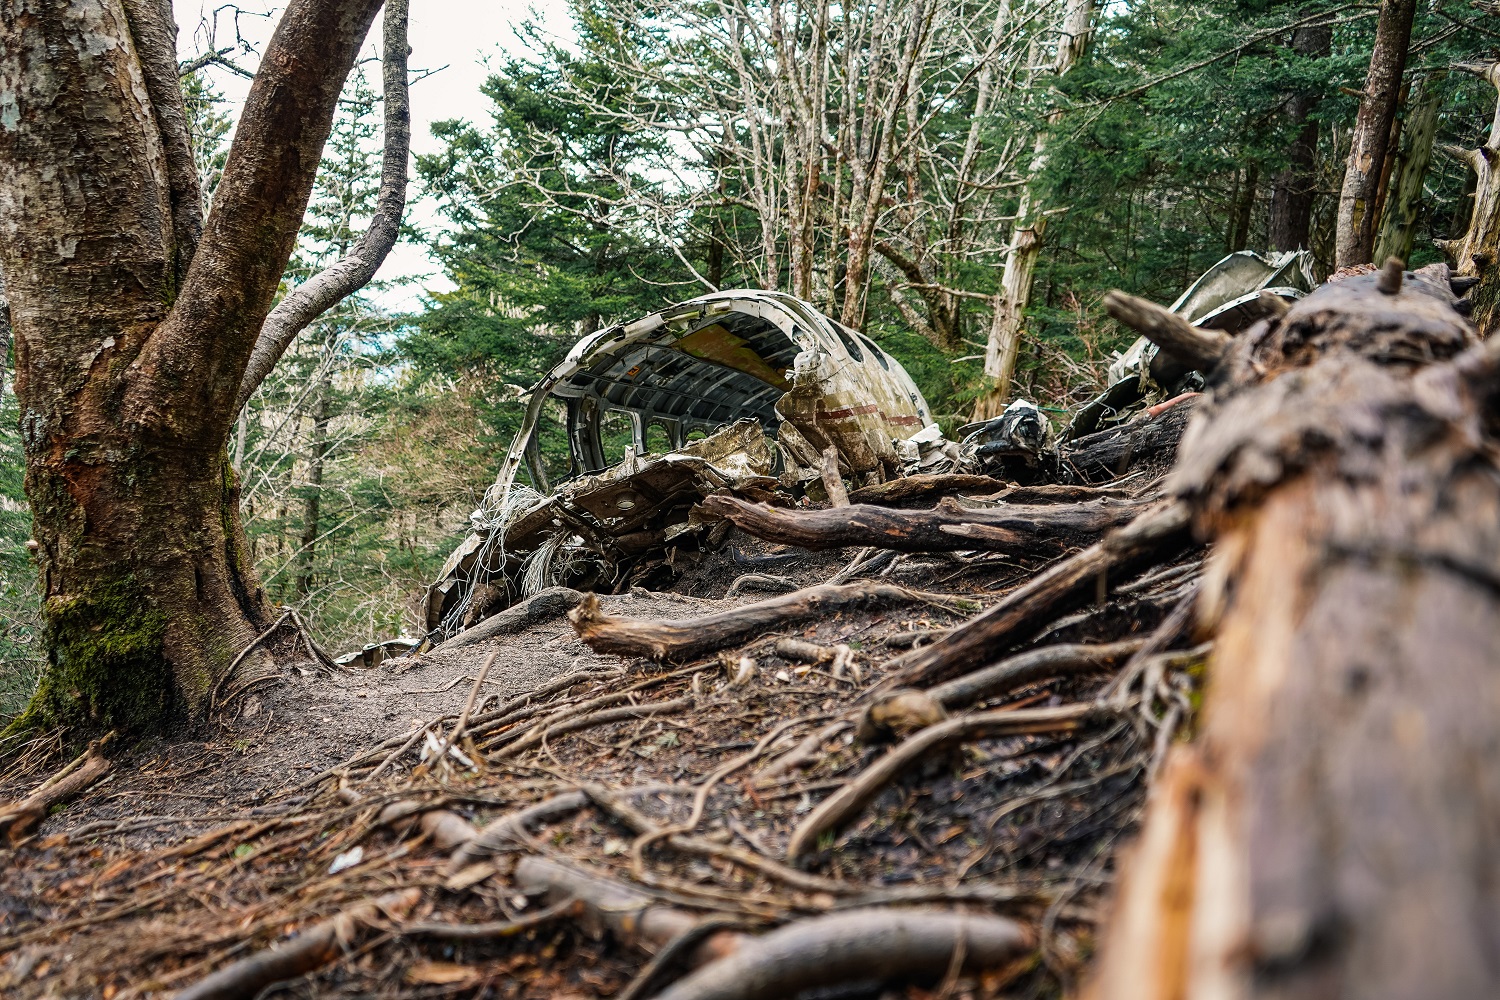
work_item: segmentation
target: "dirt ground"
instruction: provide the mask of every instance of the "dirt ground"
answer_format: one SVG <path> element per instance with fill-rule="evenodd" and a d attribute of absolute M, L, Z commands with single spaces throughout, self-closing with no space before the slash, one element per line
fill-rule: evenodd
<path fill-rule="evenodd" d="M 383 819 L 393 805 L 418 802 L 424 816 L 449 815 L 469 830 L 584 786 L 594 805 L 551 822 L 524 851 L 647 890 L 662 902 L 752 931 L 857 905 L 934 905 L 1010 915 L 1046 930 L 1042 959 L 946 985 L 948 997 L 1058 996 L 1085 962 L 1116 845 L 1136 822 L 1152 733 L 1124 717 L 1073 731 L 981 739 L 937 756 L 875 797 L 859 818 L 792 869 L 781 864 L 794 831 L 820 802 L 886 753 L 886 746 L 828 727 L 877 692 L 902 650 L 891 637 L 952 627 L 1030 578 L 1051 561 L 971 553 L 887 557 L 865 575 L 928 595 L 889 607 L 847 609 L 794 623 L 711 656 L 669 666 L 592 652 L 562 615 L 496 639 L 338 674 L 307 662 L 239 700 L 234 717 L 186 741 L 129 747 L 103 781 L 48 819 L 0 868 L 0 995 L 22 997 L 162 998 L 263 948 L 288 948 L 337 914 L 397 890 L 420 895 L 420 903 L 352 924 L 340 958 L 260 995 L 430 997 L 633 997 L 674 967 L 642 966 L 655 947 L 583 924 L 553 921 L 520 891 L 515 853 L 505 853 L 472 885 L 455 886 L 433 829 Z M 606 614 L 640 620 L 692 618 L 822 582 L 867 553 L 787 551 L 734 534 L 727 546 L 686 568 L 667 591 L 602 597 Z M 1149 635 L 1183 591 L 1181 574 L 1062 616 L 1020 647 Z M 467 752 L 484 756 L 478 771 L 386 751 L 422 725 L 459 715 L 492 653 Z M 988 703 L 1014 709 L 1082 704 L 1102 682 L 1083 675 L 1025 683 Z M 417 918 L 443 925 L 510 920 L 504 940 L 436 942 L 395 928 Z M 778 637 L 851 648 L 852 673 L 841 676 L 776 655 Z M 630 846 L 635 834 L 676 824 L 700 825 L 709 853 Z M 599 705 L 620 705 L 621 719 L 573 731 L 565 723 Z M 932 982 L 893 994 L 876 982 L 837 995 L 924 997 Z M 765 770 L 798 746 L 813 755 L 779 778 Z M 610 795 L 655 787 L 618 812 Z"/>

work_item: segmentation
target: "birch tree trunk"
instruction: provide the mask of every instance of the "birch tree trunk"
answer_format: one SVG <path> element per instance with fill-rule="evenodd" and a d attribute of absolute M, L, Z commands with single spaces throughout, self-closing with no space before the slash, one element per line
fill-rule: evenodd
<path fill-rule="evenodd" d="M 169 5 L 155 0 L 4 0 L 0 5 L 0 264 L 12 301 L 26 474 L 42 588 L 48 662 L 37 696 L 13 729 L 51 723 L 149 732 L 201 713 L 214 680 L 269 621 L 271 610 L 252 570 L 240 521 L 238 479 L 226 461 L 238 387 L 296 238 L 341 87 L 380 3 L 376 0 L 292 0 L 278 25 L 248 97 L 212 212 L 203 225 L 176 77 L 175 32 Z"/>
<path fill-rule="evenodd" d="M 1023 189 L 1005 256 L 1000 288 L 992 303 L 992 319 L 986 345 L 984 371 L 991 388 L 976 400 L 974 419 L 979 420 L 998 415 L 1008 402 L 1022 337 L 1025 311 L 1028 307 L 1036 262 L 1040 251 L 1048 217 L 1040 198 L 1039 181 L 1049 160 L 1047 132 L 1043 128 L 1035 139 L 1027 183 Z M 1062 77 L 1083 57 L 1090 36 L 1095 5 L 1093 0 L 1067 0 L 1054 65 L 1055 76 Z M 1047 116 L 1047 126 L 1055 124 L 1063 112 L 1055 110 Z"/>
<path fill-rule="evenodd" d="M 1336 235 L 1336 268 L 1372 262 L 1381 199 L 1386 195 L 1380 184 L 1407 56 L 1417 0 L 1382 0 L 1374 44 L 1355 124 L 1340 197 Z"/>

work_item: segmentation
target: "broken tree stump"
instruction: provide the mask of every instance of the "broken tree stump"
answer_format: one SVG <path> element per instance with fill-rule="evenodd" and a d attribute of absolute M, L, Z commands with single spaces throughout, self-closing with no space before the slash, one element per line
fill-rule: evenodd
<path fill-rule="evenodd" d="M 1215 540 L 1198 606 L 1199 629 L 1216 634 L 1198 740 L 1175 750 L 1151 799 L 1140 843 L 1128 860 L 1090 995 L 1098 1000 L 1192 997 L 1376 1000 L 1500 996 L 1500 564 L 1500 473 L 1496 435 L 1500 396 L 1500 344 L 1477 345 L 1449 290 L 1398 270 L 1394 280 L 1367 274 L 1325 287 L 1237 339 L 1219 366 L 1219 381 L 1184 437 L 1169 489 L 1192 509 L 1198 532 Z"/>
<path fill-rule="evenodd" d="M 706 497 L 701 507 L 706 513 L 726 518 L 748 534 L 764 540 L 814 550 L 843 547 L 866 546 L 909 552 L 981 550 L 1020 555 L 1059 555 L 1069 547 L 1088 545 L 1109 529 L 1128 522 L 1141 512 L 1142 505 L 1130 501 L 1102 498 L 1069 504 L 1005 505 L 984 509 L 970 509 L 949 498 L 927 511 L 913 511 L 863 504 L 826 509 L 786 510 L 722 495 Z"/>

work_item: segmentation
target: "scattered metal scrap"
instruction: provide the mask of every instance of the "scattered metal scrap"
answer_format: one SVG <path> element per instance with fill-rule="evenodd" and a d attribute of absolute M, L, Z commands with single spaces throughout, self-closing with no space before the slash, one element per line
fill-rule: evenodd
<path fill-rule="evenodd" d="M 705 495 L 725 489 L 751 499 L 768 499 L 776 486 L 818 479 L 824 449 L 836 448 L 841 472 L 858 482 L 881 482 L 901 473 L 906 439 L 922 435 L 941 442 L 926 401 L 900 364 L 862 334 L 839 325 L 796 297 L 768 291 L 733 291 L 704 296 L 586 337 L 531 391 L 526 416 L 482 507 L 472 516 L 473 531 L 448 560 L 425 602 L 425 628 L 449 634 L 550 585 L 604 588 L 629 584 L 629 568 L 648 554 L 670 560 L 710 542 L 713 528 L 692 516 L 692 509 Z M 563 412 L 569 464 L 561 484 L 552 488 L 539 442 L 549 405 Z M 614 465 L 606 451 L 606 417 L 624 417 L 630 441 Z M 672 450 L 664 455 L 649 454 L 653 430 L 659 430 Z M 533 487 L 516 482 L 524 465 Z"/>
<path fill-rule="evenodd" d="M 551 585 L 609 591 L 639 582 L 642 567 L 675 563 L 720 544 L 729 524 L 703 515 L 698 506 L 710 494 L 728 492 L 753 501 L 790 500 L 802 484 L 816 491 L 825 452 L 835 449 L 839 473 L 866 488 L 906 475 L 961 474 L 989 476 L 1026 484 L 1094 482 L 1151 441 L 1112 436 L 1144 410 L 1152 417 L 1185 392 L 1201 387 L 1202 375 L 1142 337 L 1110 367 L 1110 387 L 1083 408 L 1061 436 L 1038 406 L 1022 399 L 994 419 L 961 428 L 959 443 L 945 439 L 916 386 L 900 364 L 866 337 L 829 319 L 801 300 L 774 291 L 737 291 L 711 294 L 587 336 L 531 391 L 525 417 L 482 507 L 472 515 L 473 531 L 449 559 L 424 602 L 428 634 L 450 635 Z M 1262 255 L 1246 251 L 1226 256 L 1187 289 L 1170 308 L 1190 324 L 1234 335 L 1315 285 L 1308 252 Z M 569 462 L 560 485 L 552 488 L 539 441 L 550 406 L 563 417 Z M 625 442 L 621 458 L 611 464 L 605 422 L 623 417 L 616 443 Z M 671 451 L 650 454 L 655 431 Z M 524 466 L 533 486 L 516 482 Z M 1175 442 L 1175 426 L 1162 442 Z"/>

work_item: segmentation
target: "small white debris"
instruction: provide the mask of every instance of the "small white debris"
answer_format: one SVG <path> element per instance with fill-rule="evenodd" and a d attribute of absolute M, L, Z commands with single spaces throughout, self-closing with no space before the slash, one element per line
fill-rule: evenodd
<path fill-rule="evenodd" d="M 329 868 L 328 874 L 335 874 L 359 864 L 363 860 L 364 854 L 363 847 L 358 845 L 336 856 Z"/>

